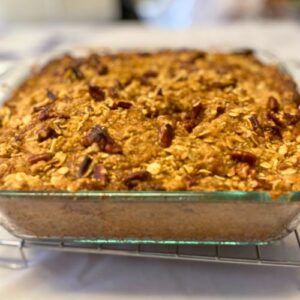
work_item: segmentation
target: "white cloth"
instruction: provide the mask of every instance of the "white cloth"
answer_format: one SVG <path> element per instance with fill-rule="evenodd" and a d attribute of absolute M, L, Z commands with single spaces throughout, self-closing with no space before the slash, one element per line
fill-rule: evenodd
<path fill-rule="evenodd" d="M 61 300 L 98 299 L 261 299 L 300 299 L 300 269 L 296 269 L 204 263 L 106 256 L 90 254 L 76 254 L 53 252 L 41 250 L 26 250 L 31 265 L 25 270 L 9 270 L 0 268 L 0 299 L 18 300 L 22 299 L 39 300 L 44 298 Z M 292 62 L 299 59 L 300 48 L 299 25 L 292 23 L 243 23 L 218 27 L 204 27 L 178 32 L 138 27 L 133 25 L 108 27 L 99 27 L 92 25 L 85 25 L 74 27 L 66 26 L 40 27 L 8 27 L 0 32 L 0 59 L 16 57 L 28 58 L 56 46 L 63 47 L 62 42 L 70 44 L 83 44 L 108 47 L 136 47 L 179 46 L 184 47 L 188 46 L 201 47 L 238 46 L 257 47 L 270 50 L 284 60 Z M 9 257 L 14 250 L 0 246 L 0 257 Z M 0 239 L 7 235 L 0 229 Z"/>
<path fill-rule="evenodd" d="M 43 298 L 60 300 L 113 299 L 202 299 L 284 299 L 299 300 L 300 294 L 300 268 L 296 269 L 277 267 L 249 266 L 208 263 L 176 261 L 157 259 L 119 257 L 93 254 L 64 253 L 39 250 L 31 251 L 27 250 L 30 264 L 28 268 L 23 270 L 14 270 L 0 269 L 0 299 L 19 300 L 25 299 L 38 300 Z M 14 250 L 0 247 L 0 257 L 9 257 Z"/>

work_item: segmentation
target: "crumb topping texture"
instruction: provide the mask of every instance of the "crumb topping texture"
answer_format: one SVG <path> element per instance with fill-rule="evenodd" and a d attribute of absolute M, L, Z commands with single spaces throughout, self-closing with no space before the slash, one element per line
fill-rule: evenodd
<path fill-rule="evenodd" d="M 151 53 L 124 52 L 116 54 L 93 54 L 78 58 L 66 55 L 51 61 L 41 69 L 32 73 L 15 92 L 0 110 L 0 189 L 9 190 L 168 190 L 212 191 L 216 190 L 267 191 L 279 194 L 289 191 L 300 191 L 300 97 L 295 84 L 289 75 L 282 73 L 276 66 L 263 64 L 250 51 L 227 54 L 207 52 L 196 50 L 164 50 Z"/>

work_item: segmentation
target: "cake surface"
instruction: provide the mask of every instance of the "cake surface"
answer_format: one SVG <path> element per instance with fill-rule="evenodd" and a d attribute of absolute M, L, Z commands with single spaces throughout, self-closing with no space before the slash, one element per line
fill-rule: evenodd
<path fill-rule="evenodd" d="M 0 189 L 7 190 L 168 190 L 212 191 L 216 190 L 267 191 L 280 194 L 289 191 L 300 191 L 300 96 L 292 79 L 273 65 L 263 64 L 249 51 L 226 54 L 189 50 L 164 50 L 151 53 L 123 52 L 115 54 L 90 54 L 85 57 L 76 58 L 69 55 L 65 55 L 50 62 L 40 70 L 34 70 L 0 110 Z"/>

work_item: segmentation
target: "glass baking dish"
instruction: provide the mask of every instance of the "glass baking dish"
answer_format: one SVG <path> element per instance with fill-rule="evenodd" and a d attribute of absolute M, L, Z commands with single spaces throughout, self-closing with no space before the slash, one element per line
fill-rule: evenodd
<path fill-rule="evenodd" d="M 300 222 L 300 192 L 287 193 L 274 201 L 267 192 L 251 192 L 229 191 L 205 192 L 137 192 L 131 191 L 122 192 L 96 191 L 69 193 L 70 192 L 0 191 L 0 224 L 13 234 L 21 238 L 54 240 L 61 239 L 87 243 L 152 243 L 175 244 L 264 244 L 282 238 L 295 229 Z M 12 87 L 18 85 L 24 78 L 28 74 L 30 63 L 26 67 L 19 65 L 6 80 Z M 255 51 L 260 59 L 277 63 L 282 71 L 287 72 L 287 68 L 276 60 L 274 56 L 262 51 Z M 38 61 L 42 64 L 54 55 L 48 55 Z"/>
<path fill-rule="evenodd" d="M 65 239 L 85 242 L 114 243 L 147 243 L 210 244 L 214 243 L 227 244 L 260 244 L 269 242 L 283 237 L 296 228 L 300 219 L 300 193 L 287 193 L 274 202 L 268 193 L 262 192 L 156 192 L 80 192 L 73 193 L 65 192 L 34 192 L 0 191 L 0 221 L 5 228 L 18 237 L 29 239 L 35 238 L 44 239 Z"/>

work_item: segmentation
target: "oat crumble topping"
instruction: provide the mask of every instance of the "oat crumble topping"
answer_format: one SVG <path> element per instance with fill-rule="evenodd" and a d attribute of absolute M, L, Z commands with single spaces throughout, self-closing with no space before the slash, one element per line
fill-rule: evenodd
<path fill-rule="evenodd" d="M 189 190 L 194 191 L 229 190 L 251 191 L 264 190 L 279 194 L 288 191 L 300 191 L 300 96 L 292 79 L 275 66 L 261 63 L 250 50 L 228 54 L 207 52 L 196 50 L 163 50 L 151 53 L 123 52 L 116 54 L 93 54 L 79 58 L 65 55 L 50 62 L 40 70 L 32 73 L 0 110 L 0 188 L 23 190 L 66 190 L 70 191 L 87 190 Z"/>

